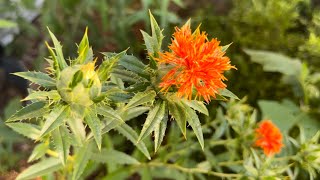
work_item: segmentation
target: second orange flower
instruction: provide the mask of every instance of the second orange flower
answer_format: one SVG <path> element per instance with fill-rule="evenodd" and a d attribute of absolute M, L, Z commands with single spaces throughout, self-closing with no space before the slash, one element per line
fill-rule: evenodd
<path fill-rule="evenodd" d="M 227 80 L 223 74 L 225 71 L 235 67 L 231 65 L 228 57 L 224 56 L 225 53 L 219 45 L 220 42 L 216 39 L 208 40 L 206 32 L 200 32 L 199 26 L 192 34 L 190 27 L 190 20 L 181 29 L 176 27 L 173 35 L 172 42 L 169 48 L 171 52 L 160 53 L 160 57 L 156 59 L 159 63 L 167 64 L 173 67 L 162 79 L 160 86 L 162 91 L 167 91 L 171 87 L 177 88 L 177 95 L 180 97 L 185 97 L 189 99 L 193 99 L 193 92 L 195 89 L 195 98 L 202 97 L 207 102 L 209 102 L 211 97 L 215 98 L 218 90 L 226 88 L 226 84 L 223 83 L 224 80 Z"/>

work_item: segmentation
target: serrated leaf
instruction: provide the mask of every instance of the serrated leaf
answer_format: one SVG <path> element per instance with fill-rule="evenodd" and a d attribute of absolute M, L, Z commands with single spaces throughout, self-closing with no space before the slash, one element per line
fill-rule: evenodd
<path fill-rule="evenodd" d="M 89 40 L 87 35 L 88 29 L 87 27 L 85 31 L 85 32 L 81 41 L 78 48 L 78 58 L 76 60 L 76 64 L 82 64 L 87 62 L 91 60 L 92 60 L 93 56 L 93 54 L 92 50 L 89 45 Z"/>
<path fill-rule="evenodd" d="M 32 124 L 26 123 L 16 122 L 18 123 L 7 123 L 6 125 L 8 126 L 15 131 L 24 136 L 34 140 L 37 140 L 39 136 L 41 131 L 40 132 L 40 127 L 37 126 Z"/>
<path fill-rule="evenodd" d="M 132 85 L 125 89 L 125 91 L 130 92 L 135 92 L 133 93 L 141 92 L 145 91 L 147 88 L 148 87 L 151 85 L 150 82 L 140 82 L 136 83 Z"/>
<path fill-rule="evenodd" d="M 146 79 L 141 77 L 137 74 L 131 71 L 128 71 L 124 69 L 114 68 L 112 71 L 112 75 L 117 78 L 119 78 L 124 81 L 126 82 L 135 83 L 146 81 Z"/>
<path fill-rule="evenodd" d="M 67 131 L 62 128 L 64 127 L 58 127 L 60 128 L 56 128 L 52 133 L 52 139 L 55 146 L 55 148 L 58 154 L 59 154 L 59 158 L 64 167 L 67 161 L 67 158 L 69 154 L 70 143 L 68 139 L 68 135 L 69 136 Z"/>
<path fill-rule="evenodd" d="M 85 144 L 76 152 L 74 161 L 72 177 L 72 180 L 78 180 L 81 176 L 81 175 L 86 167 L 89 160 L 90 160 L 91 156 L 91 144 Z"/>
<path fill-rule="evenodd" d="M 57 101 L 61 98 L 60 95 L 57 90 L 53 90 L 49 91 L 35 91 L 30 94 L 25 98 L 24 97 L 23 101 L 34 100 L 45 100 L 50 99 L 56 101 Z"/>
<path fill-rule="evenodd" d="M 166 106 L 165 102 L 164 102 L 160 100 L 156 102 L 154 107 L 150 110 L 147 117 L 142 129 L 140 135 L 138 139 L 138 142 L 148 136 L 154 129 L 157 125 L 159 125 L 164 116 L 165 112 Z"/>
<path fill-rule="evenodd" d="M 122 123 L 124 122 L 120 115 L 119 116 L 118 112 L 113 109 L 109 106 L 105 105 L 101 105 L 96 108 L 97 113 L 103 116 L 108 119 L 116 120 Z"/>
<path fill-rule="evenodd" d="M 88 110 L 85 117 L 85 120 L 91 131 L 92 132 L 96 142 L 99 149 L 100 151 L 101 147 L 102 138 L 101 129 L 101 125 L 100 120 L 97 116 L 96 113 L 91 110 Z"/>
<path fill-rule="evenodd" d="M 139 59 L 134 56 L 130 55 L 125 55 L 120 59 L 119 64 L 129 70 L 136 73 L 142 77 L 147 78 L 148 78 L 148 74 L 145 71 L 146 65 L 143 64 Z"/>
<path fill-rule="evenodd" d="M 29 119 L 33 118 L 40 117 L 47 113 L 48 109 L 46 108 L 45 107 L 46 104 L 43 102 L 35 102 L 31 104 L 26 106 L 18 111 L 9 118 L 6 122 L 12 122 L 20 120 Z"/>
<path fill-rule="evenodd" d="M 218 92 L 219 95 L 226 97 L 232 98 L 238 100 L 240 100 L 237 96 L 227 89 L 219 89 Z"/>
<path fill-rule="evenodd" d="M 144 113 L 150 110 L 150 107 L 142 106 L 137 106 L 139 107 L 134 107 L 126 110 L 122 116 L 125 122 L 126 121 L 127 121 L 134 118 L 139 116 Z"/>
<path fill-rule="evenodd" d="M 64 123 L 69 114 L 69 108 L 66 107 L 68 106 L 59 106 L 55 108 L 54 108 L 47 117 L 45 122 L 42 128 L 41 132 L 40 137 L 42 137 L 46 135 L 57 128 Z"/>
<path fill-rule="evenodd" d="M 193 109 L 198 111 L 208 116 L 209 116 L 209 114 L 208 110 L 205 105 L 204 105 L 202 101 L 192 100 L 188 100 L 184 99 L 182 100 L 183 102 L 184 103 Z"/>
<path fill-rule="evenodd" d="M 121 126 L 117 126 L 115 129 L 129 140 L 145 155 L 148 159 L 151 159 L 150 155 L 146 146 L 142 141 L 138 143 L 138 135 L 131 127 L 126 124 L 122 124 Z"/>
<path fill-rule="evenodd" d="M 127 50 L 126 50 L 117 54 L 113 53 L 114 54 L 106 53 L 101 53 L 104 54 L 106 58 L 99 67 L 97 71 L 100 81 L 102 81 L 102 82 L 110 78 L 110 74 L 115 66 L 116 66 L 120 58 L 125 55 Z"/>
<path fill-rule="evenodd" d="M 26 180 L 31 179 L 44 175 L 54 172 L 62 168 L 63 167 L 59 159 L 55 158 L 50 158 L 43 160 L 29 167 L 21 173 L 18 175 L 17 180 Z"/>
<path fill-rule="evenodd" d="M 174 118 L 178 125 L 181 131 L 185 138 L 186 138 L 186 123 L 187 115 L 185 111 L 184 106 L 181 101 L 173 101 L 169 100 L 168 103 L 168 107 L 170 115 Z"/>
<path fill-rule="evenodd" d="M 154 101 L 154 99 L 156 95 L 155 91 L 151 91 L 153 90 L 145 92 L 140 92 L 138 93 L 133 97 L 132 98 L 125 107 L 125 109 L 129 109 L 130 107 L 134 107 L 150 102 Z"/>
<path fill-rule="evenodd" d="M 162 142 L 165 135 L 166 127 L 167 129 L 168 113 L 168 109 L 169 108 L 165 107 L 165 113 L 162 119 L 158 125 L 156 127 L 155 125 L 154 132 L 154 143 L 155 153 L 158 150 Z"/>
<path fill-rule="evenodd" d="M 80 146 L 82 146 L 85 140 L 86 136 L 85 127 L 84 127 L 82 119 L 77 117 L 70 117 L 68 120 L 67 118 L 67 122 L 70 128 L 70 129 L 74 135 L 75 137 L 75 139 Z"/>
<path fill-rule="evenodd" d="M 13 73 L 13 74 L 28 80 L 34 83 L 46 88 L 51 89 L 55 88 L 56 84 L 55 80 L 53 79 L 48 75 L 44 73 L 40 72 L 32 72 L 28 71 L 30 72 L 21 72 Z"/>
<path fill-rule="evenodd" d="M 202 130 L 201 124 L 199 119 L 196 113 L 196 112 L 186 105 L 184 105 L 185 109 L 184 109 L 186 113 L 187 120 L 189 124 L 192 128 L 200 144 L 202 149 L 204 149 L 204 142 Z"/>
<path fill-rule="evenodd" d="M 45 155 L 46 151 L 49 149 L 48 144 L 44 143 L 41 143 L 36 146 L 34 148 L 31 155 L 29 156 L 28 161 L 29 162 L 36 160 L 40 158 Z"/>
<path fill-rule="evenodd" d="M 139 161 L 132 157 L 122 152 L 114 150 L 108 149 L 102 149 L 101 152 L 97 152 L 91 155 L 91 159 L 98 162 L 104 163 L 111 162 L 117 164 L 123 164 L 135 165 L 139 164 Z"/>
<path fill-rule="evenodd" d="M 62 45 L 61 47 L 60 43 L 55 36 L 50 30 L 48 27 L 48 29 L 49 33 L 54 45 L 54 49 L 56 53 L 55 52 L 56 56 L 57 63 L 58 65 L 60 70 L 62 70 L 68 66 L 64 58 L 62 50 Z"/>
<path fill-rule="evenodd" d="M 256 50 L 247 49 L 243 50 L 251 57 L 251 60 L 262 65 L 264 70 L 264 71 L 271 72 L 279 72 L 286 75 L 298 76 L 299 77 L 301 72 L 302 66 L 301 60 L 297 59 L 294 59 L 279 53 L 276 53 L 268 51 Z"/>

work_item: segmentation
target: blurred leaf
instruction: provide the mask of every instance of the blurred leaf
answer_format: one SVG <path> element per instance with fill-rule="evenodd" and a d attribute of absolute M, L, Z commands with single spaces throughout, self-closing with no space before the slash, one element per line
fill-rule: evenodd
<path fill-rule="evenodd" d="M 156 126 L 158 126 L 164 117 L 165 113 L 166 105 L 163 101 L 160 100 L 156 102 L 154 106 L 149 112 L 138 139 L 138 142 L 148 136 L 154 130 Z"/>
<path fill-rule="evenodd" d="M 40 127 L 37 126 L 32 124 L 26 123 L 16 122 L 18 123 L 7 123 L 6 125 L 10 127 L 12 129 L 20 134 L 25 136 L 26 137 L 30 138 L 34 140 L 37 140 L 39 138 L 40 132 Z"/>
<path fill-rule="evenodd" d="M 232 98 L 238 100 L 240 100 L 237 96 L 227 89 L 226 88 L 224 89 L 220 89 L 218 90 L 218 94 L 223 96 L 226 97 Z"/>
<path fill-rule="evenodd" d="M 279 72 L 286 75 L 290 75 L 298 77 L 300 76 L 302 66 L 301 62 L 302 61 L 298 59 L 294 59 L 281 54 L 267 51 L 246 49 L 244 50 L 251 58 L 251 60 L 262 65 L 264 70 L 264 71 L 271 72 Z"/>
<path fill-rule="evenodd" d="M 134 158 L 124 153 L 119 151 L 106 149 L 102 149 L 101 152 L 97 153 L 93 153 L 91 157 L 92 160 L 103 163 L 111 162 L 117 164 L 139 164 L 139 161 L 138 161 Z"/>
<path fill-rule="evenodd" d="M 72 180 L 76 180 L 80 178 L 81 176 L 81 175 L 86 167 L 88 162 L 91 157 L 91 144 L 87 144 L 89 143 L 85 144 L 77 151 L 76 152 L 74 160 L 72 176 Z"/>
<path fill-rule="evenodd" d="M 4 111 L 4 119 L 8 119 L 11 116 L 17 111 L 20 109 L 21 109 L 21 105 L 20 98 L 18 97 L 11 99 L 7 105 L 5 106 Z"/>
<path fill-rule="evenodd" d="M 59 159 L 55 158 L 48 158 L 46 159 L 41 161 L 29 167 L 21 173 L 18 175 L 17 180 L 26 180 L 31 179 L 48 174 L 56 171 L 62 168 L 63 167 Z"/>
<path fill-rule="evenodd" d="M 129 140 L 145 155 L 148 159 L 151 159 L 150 155 L 147 148 L 146 147 L 144 143 L 145 142 L 139 141 L 141 142 L 137 143 L 138 141 L 138 135 L 131 127 L 126 124 L 122 124 L 121 126 L 117 126 L 115 129 Z"/>
<path fill-rule="evenodd" d="M 63 124 L 68 116 L 70 110 L 66 107 L 68 106 L 58 106 L 54 108 L 47 117 L 45 122 L 41 130 L 40 138 L 46 135 L 57 128 Z"/>
<path fill-rule="evenodd" d="M 0 19 L 0 28 L 12 28 L 17 27 L 17 23 L 16 22 L 3 19 Z"/>
<path fill-rule="evenodd" d="M 101 147 L 102 137 L 101 131 L 101 127 L 100 120 L 97 116 L 96 113 L 91 110 L 88 110 L 85 117 L 85 121 L 88 125 L 92 132 L 96 142 L 99 149 L 100 151 Z"/>
<path fill-rule="evenodd" d="M 33 162 L 31 161 L 37 160 L 43 156 L 44 156 L 46 152 L 49 148 L 48 144 L 44 143 L 39 143 L 41 144 L 36 145 L 33 150 L 31 155 L 29 157 L 28 162 Z"/>
<path fill-rule="evenodd" d="M 52 133 L 52 137 L 53 143 L 58 154 L 59 154 L 59 158 L 64 167 L 66 163 L 67 162 L 67 158 L 69 154 L 69 150 L 70 144 L 68 135 L 69 137 L 67 130 L 63 129 L 66 127 L 59 127 L 61 128 L 56 128 Z"/>
<path fill-rule="evenodd" d="M 45 114 L 48 112 L 48 109 L 46 108 L 45 107 L 46 104 L 43 102 L 35 102 L 31 104 L 24 107 L 11 116 L 6 122 L 12 122 L 20 120 L 29 119 L 43 116 Z"/>
<path fill-rule="evenodd" d="M 302 113 L 297 117 L 297 124 L 302 127 L 305 131 L 304 133 L 305 139 L 310 139 L 319 131 L 320 127 L 320 121 L 317 119 L 312 118 L 306 114 Z"/>
<path fill-rule="evenodd" d="M 55 80 L 50 77 L 46 74 L 41 72 L 16 72 L 18 73 L 13 73 L 13 74 L 21 77 L 41 86 L 50 89 L 52 89 L 56 87 L 56 83 Z"/>

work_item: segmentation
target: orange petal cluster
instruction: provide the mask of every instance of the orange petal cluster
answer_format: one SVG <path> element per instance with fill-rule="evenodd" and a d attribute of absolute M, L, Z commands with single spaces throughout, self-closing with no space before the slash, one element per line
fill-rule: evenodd
<path fill-rule="evenodd" d="M 228 57 L 224 56 L 225 53 L 219 45 L 220 42 L 216 39 L 208 41 L 206 32 L 200 32 L 199 26 L 192 34 L 190 27 L 190 19 L 181 29 L 176 27 L 173 35 L 172 42 L 169 46 L 170 52 L 159 53 L 159 58 L 156 59 L 158 62 L 172 66 L 172 69 L 162 78 L 162 82 L 160 83 L 161 91 L 167 91 L 172 86 L 177 88 L 177 95 L 180 97 L 192 98 L 193 91 L 196 90 L 196 94 L 195 98 L 202 97 L 207 102 L 209 102 L 211 97 L 215 97 L 219 90 L 227 87 L 222 81 L 227 80 L 223 74 L 225 71 L 235 67 L 231 65 Z"/>
<path fill-rule="evenodd" d="M 267 156 L 271 156 L 276 153 L 278 153 L 280 152 L 282 147 L 283 147 L 282 140 L 282 135 L 279 129 L 269 120 L 265 120 L 261 122 L 259 126 L 256 130 L 256 136 L 257 140 L 255 141 L 255 145 L 262 148 Z"/>

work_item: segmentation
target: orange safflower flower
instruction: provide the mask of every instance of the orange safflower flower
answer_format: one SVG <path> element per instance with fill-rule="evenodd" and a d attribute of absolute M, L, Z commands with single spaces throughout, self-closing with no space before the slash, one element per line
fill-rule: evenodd
<path fill-rule="evenodd" d="M 177 95 L 180 97 L 192 98 L 192 94 L 194 89 L 196 90 L 196 97 L 203 97 L 206 102 L 210 102 L 210 97 L 214 97 L 218 93 L 218 89 L 226 88 L 226 85 L 221 81 L 228 80 L 224 77 L 223 72 L 235 67 L 231 65 L 228 57 L 224 56 L 226 54 L 219 45 L 220 42 L 216 39 L 208 41 L 206 32 L 200 32 L 199 26 L 192 34 L 190 27 L 190 20 L 180 29 L 176 26 L 171 45 L 169 46 L 170 52 L 159 53 L 159 58 L 156 59 L 159 63 L 168 64 L 174 67 L 162 78 L 162 82 L 158 85 L 162 88 L 161 91 L 167 91 L 172 86 L 178 88 Z"/>
<path fill-rule="evenodd" d="M 282 135 L 279 129 L 269 120 L 265 120 L 261 122 L 259 126 L 256 130 L 256 136 L 257 140 L 255 141 L 255 145 L 262 148 L 267 156 L 270 156 L 281 151 L 282 146 L 283 148 L 282 139 Z"/>

